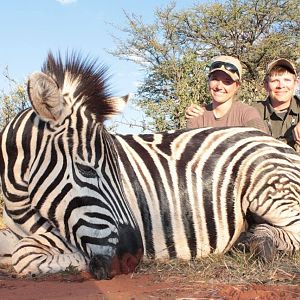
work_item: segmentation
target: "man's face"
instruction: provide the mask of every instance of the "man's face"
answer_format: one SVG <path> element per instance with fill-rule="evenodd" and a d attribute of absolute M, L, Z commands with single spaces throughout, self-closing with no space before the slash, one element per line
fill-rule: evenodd
<path fill-rule="evenodd" d="M 209 80 L 209 89 L 213 100 L 219 103 L 223 103 L 233 98 L 233 97 L 237 92 L 238 89 L 240 85 L 240 83 L 233 80 L 232 79 L 229 75 L 222 71 L 215 71 L 210 75 Z"/>
<path fill-rule="evenodd" d="M 278 72 L 271 73 L 267 80 L 266 84 L 265 82 L 265 87 L 271 99 L 272 103 L 290 103 L 293 96 L 295 92 L 297 86 L 297 82 L 296 77 L 295 75 L 287 71 L 283 72 L 278 73 Z"/>

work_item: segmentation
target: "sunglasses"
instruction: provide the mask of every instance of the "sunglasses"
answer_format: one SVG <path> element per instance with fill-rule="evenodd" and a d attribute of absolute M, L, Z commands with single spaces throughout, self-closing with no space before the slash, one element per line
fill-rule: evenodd
<path fill-rule="evenodd" d="M 215 69 L 221 69 L 223 67 L 228 71 L 232 73 L 236 73 L 240 79 L 240 74 L 238 68 L 234 65 L 230 63 L 220 61 L 216 61 L 212 63 L 209 68 L 209 71 L 211 71 Z"/>

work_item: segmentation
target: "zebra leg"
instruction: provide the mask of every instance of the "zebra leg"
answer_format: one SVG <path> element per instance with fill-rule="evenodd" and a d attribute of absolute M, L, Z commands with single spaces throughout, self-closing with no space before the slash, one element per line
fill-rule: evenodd
<path fill-rule="evenodd" d="M 279 206 L 283 211 L 276 211 L 277 219 L 274 215 L 274 211 L 272 209 L 272 218 L 269 214 L 265 214 L 266 220 L 254 214 L 251 215 L 251 219 L 247 218 L 247 221 L 250 227 L 248 230 L 242 233 L 234 245 L 234 248 L 242 251 L 249 252 L 260 258 L 264 262 L 269 262 L 274 259 L 277 251 L 282 251 L 290 254 L 300 249 L 300 214 L 297 205 L 293 206 L 297 209 L 292 209 L 289 207 L 290 216 L 285 216 L 284 211 L 288 209 L 283 207 L 284 205 Z"/>
<path fill-rule="evenodd" d="M 52 273 L 62 271 L 71 266 L 75 267 L 79 270 L 84 270 L 87 268 L 88 260 L 79 250 L 65 241 L 57 230 L 47 220 L 40 216 L 39 212 L 35 211 L 32 213 L 27 212 L 30 217 L 27 222 L 20 224 L 19 220 L 15 221 L 4 209 L 3 216 L 5 223 L 11 230 L 7 230 L 0 234 L 0 255 L 8 258 L 0 260 L 0 262 L 9 263 L 13 266 L 17 273 L 24 275 L 29 274 Z M 9 243 L 3 245 L 7 240 L 6 236 L 9 236 Z M 34 224 L 39 224 L 39 226 L 34 227 Z M 32 233 L 32 228 L 36 231 Z"/>
<path fill-rule="evenodd" d="M 240 236 L 237 240 L 233 246 L 233 250 L 234 249 L 244 252 L 249 252 L 259 258 L 264 262 L 269 262 L 273 260 L 277 251 L 276 247 L 271 236 L 267 236 L 265 231 L 260 233 L 262 235 L 248 231 L 245 232 L 242 232 Z M 255 227 L 253 227 L 254 232 L 255 231 Z"/>
<path fill-rule="evenodd" d="M 57 233 L 51 232 L 41 234 L 37 234 L 21 239 L 17 244 L 12 256 L 12 264 L 18 274 L 24 275 L 31 274 L 54 273 L 66 270 L 69 267 L 74 267 L 79 271 L 87 269 L 88 260 L 80 251 L 64 241 Z"/>
<path fill-rule="evenodd" d="M 250 252 L 261 259 L 265 263 L 273 261 L 275 257 L 275 255 L 277 251 L 277 247 L 276 247 L 273 239 L 269 236 L 259 236 L 253 235 L 249 243 L 249 248 Z"/>
<path fill-rule="evenodd" d="M 238 250 L 242 252 L 249 252 L 250 244 L 250 240 L 253 235 L 249 231 L 246 231 L 242 232 L 236 241 L 233 246 L 233 249 Z"/>
<path fill-rule="evenodd" d="M 249 228 L 252 235 L 250 239 L 250 250 L 257 254 L 265 261 L 269 261 L 273 259 L 277 250 L 287 253 L 292 253 L 300 249 L 300 184 L 300 169 L 296 166 L 292 164 L 288 165 L 280 166 L 274 164 L 274 169 L 264 173 L 265 177 L 259 177 L 252 188 L 248 208 L 253 220 L 252 226 Z"/>
<path fill-rule="evenodd" d="M 251 228 L 252 235 L 250 239 L 250 249 L 253 253 L 258 255 L 263 261 L 268 262 L 273 260 L 276 252 L 279 250 L 289 254 L 293 253 L 300 248 L 300 220 L 294 221 L 291 218 L 288 225 L 283 227 L 278 226 L 274 226 L 267 224 L 260 224 L 256 225 Z"/>
<path fill-rule="evenodd" d="M 19 238 L 9 229 L 8 228 L 0 230 L 0 264 L 11 265 L 12 261 L 11 257 L 14 250 L 16 246 L 19 241 Z"/>

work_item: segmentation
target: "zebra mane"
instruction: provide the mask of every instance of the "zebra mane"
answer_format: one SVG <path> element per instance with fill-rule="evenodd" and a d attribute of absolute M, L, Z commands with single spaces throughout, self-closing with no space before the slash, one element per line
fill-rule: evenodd
<path fill-rule="evenodd" d="M 74 91 L 70 91 L 76 99 L 76 101 L 80 101 L 82 105 L 86 106 L 90 113 L 95 114 L 97 119 L 103 121 L 107 115 L 114 115 L 120 112 L 109 100 L 111 96 L 107 82 L 109 78 L 107 74 L 107 67 L 101 64 L 98 64 L 96 59 L 91 59 L 89 56 L 83 59 L 80 53 L 72 51 L 71 54 L 67 53 L 64 60 L 59 52 L 56 58 L 51 51 L 48 54 L 47 58 L 42 67 L 42 72 L 52 77 L 57 83 L 59 88 L 66 93 L 69 91 L 64 89 L 64 84 L 67 76 L 69 81 L 73 82 L 75 87 Z"/>

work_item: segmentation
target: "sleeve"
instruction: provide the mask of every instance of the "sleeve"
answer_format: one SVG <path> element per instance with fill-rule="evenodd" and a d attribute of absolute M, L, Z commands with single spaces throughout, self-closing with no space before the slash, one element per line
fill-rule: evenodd
<path fill-rule="evenodd" d="M 188 119 L 186 125 L 187 128 L 190 129 L 194 128 L 198 128 L 200 127 L 198 123 L 198 119 L 197 117 L 193 117 L 195 118 Z"/>
<path fill-rule="evenodd" d="M 258 110 L 255 108 L 250 106 L 245 112 L 244 117 L 245 118 L 244 122 L 246 127 L 253 127 L 268 134 L 270 134 L 270 133 L 267 126 L 260 115 L 259 114 Z"/>

